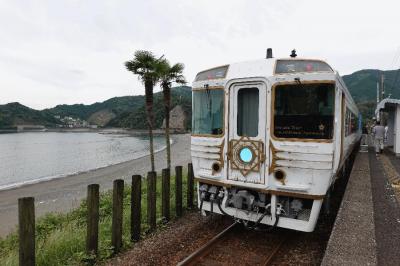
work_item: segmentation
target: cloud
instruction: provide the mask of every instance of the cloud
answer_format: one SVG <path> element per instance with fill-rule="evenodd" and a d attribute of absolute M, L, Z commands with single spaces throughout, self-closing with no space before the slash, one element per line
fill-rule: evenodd
<path fill-rule="evenodd" d="M 400 37 L 397 33 L 397 11 L 400 6 L 396 1 L 382 0 L 378 3 L 371 1 L 358 2 L 341 0 L 333 1 L 301 0 L 267 1 L 259 0 L 249 1 L 239 0 L 213 1 L 209 0 L 195 1 L 174 0 L 168 1 L 155 0 L 143 1 L 47 1 L 39 2 L 33 1 L 0 1 L 0 25 L 7 25 L 0 28 L 0 104 L 12 101 L 19 101 L 35 108 L 46 108 L 62 103 L 91 103 L 117 96 L 143 93 L 142 85 L 133 74 L 125 70 L 123 63 L 131 58 L 136 49 L 148 49 L 159 55 L 163 54 L 173 63 L 183 61 L 188 82 L 194 79 L 195 74 L 203 69 L 227 63 L 264 57 L 266 48 L 273 47 L 275 57 L 287 56 L 294 47 L 300 56 L 326 59 L 344 75 L 363 68 L 377 68 L 386 69 L 399 67 L 395 57 L 400 43 Z"/>

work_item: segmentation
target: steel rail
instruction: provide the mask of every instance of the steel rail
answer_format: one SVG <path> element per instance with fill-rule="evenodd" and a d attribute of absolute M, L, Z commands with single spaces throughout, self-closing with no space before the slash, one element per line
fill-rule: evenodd
<path fill-rule="evenodd" d="M 288 239 L 288 235 L 285 235 L 274 248 L 272 251 L 266 259 L 263 265 L 266 266 L 271 265 L 272 261 L 276 254 L 280 249 L 283 243 Z"/>
<path fill-rule="evenodd" d="M 239 224 L 235 222 L 229 226 L 222 231 L 214 237 L 208 242 L 204 245 L 191 254 L 183 260 L 176 265 L 178 266 L 183 266 L 190 265 L 197 261 L 200 258 L 208 253 L 213 245 L 219 241 L 229 232 Z"/>

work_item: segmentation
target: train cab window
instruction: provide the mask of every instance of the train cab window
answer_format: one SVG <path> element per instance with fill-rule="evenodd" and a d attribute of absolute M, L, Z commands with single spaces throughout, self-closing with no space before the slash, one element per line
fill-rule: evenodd
<path fill-rule="evenodd" d="M 280 85 L 275 88 L 273 133 L 275 137 L 282 138 L 317 139 L 332 139 L 333 135 L 334 107 L 334 93 L 335 89 L 334 84 L 320 83 L 314 83 L 312 84 L 302 84 Z"/>
<path fill-rule="evenodd" d="M 203 90 L 197 90 L 193 91 L 193 103 L 192 110 L 193 114 L 192 119 L 192 130 L 193 134 L 206 135 L 219 135 L 223 134 L 223 125 L 224 103 L 224 89 L 205 89 Z"/>
<path fill-rule="evenodd" d="M 240 136 L 256 137 L 258 134 L 258 124 L 259 116 L 258 118 L 259 110 L 259 93 L 258 88 L 243 88 L 238 91 L 237 102 L 238 107 L 237 112 L 237 134 Z"/>

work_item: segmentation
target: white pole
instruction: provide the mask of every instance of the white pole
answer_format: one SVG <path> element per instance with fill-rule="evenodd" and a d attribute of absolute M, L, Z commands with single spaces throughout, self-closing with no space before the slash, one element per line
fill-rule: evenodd
<path fill-rule="evenodd" d="M 377 108 L 379 104 L 379 82 L 377 82 Z M 380 110 L 378 110 L 377 114 L 376 121 L 380 121 Z"/>
<path fill-rule="evenodd" d="M 379 102 L 379 82 L 377 82 L 377 95 L 376 93 L 377 97 L 377 106 Z"/>

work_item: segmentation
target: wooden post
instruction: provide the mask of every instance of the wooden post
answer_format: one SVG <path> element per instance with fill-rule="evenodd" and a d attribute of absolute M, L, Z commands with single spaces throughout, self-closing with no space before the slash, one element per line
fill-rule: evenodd
<path fill-rule="evenodd" d="M 176 215 L 177 217 L 181 217 L 182 215 L 182 166 L 176 166 L 175 169 L 176 174 L 175 179 L 176 177 L 175 184 L 175 199 L 176 211 Z"/>
<path fill-rule="evenodd" d="M 162 170 L 162 215 L 164 218 L 167 223 L 170 219 L 170 169 L 168 168 Z"/>
<path fill-rule="evenodd" d="M 132 178 L 131 202 L 131 241 L 139 241 L 140 239 L 141 227 L 141 176 L 139 175 L 133 175 Z"/>
<path fill-rule="evenodd" d="M 147 183 L 147 218 L 150 229 L 152 231 L 156 229 L 156 176 L 157 176 L 156 172 L 148 172 Z"/>
<path fill-rule="evenodd" d="M 194 194 L 194 180 L 193 167 L 192 163 L 189 163 L 188 166 L 187 185 L 187 208 L 192 209 L 194 205 L 194 200 L 193 202 Z"/>
<path fill-rule="evenodd" d="M 123 212 L 123 206 L 124 186 L 124 182 L 122 179 L 118 179 L 113 182 L 113 198 L 112 221 L 112 245 L 114 249 L 114 253 L 118 253 L 121 249 L 122 245 L 122 234 Z"/>
<path fill-rule="evenodd" d="M 34 197 L 26 197 L 24 198 L 19 198 L 18 201 L 19 230 L 19 265 L 24 265 L 31 266 L 35 265 L 35 220 Z"/>
<path fill-rule="evenodd" d="M 99 184 L 92 184 L 87 186 L 87 206 L 88 210 L 87 215 L 87 228 L 86 247 L 86 251 L 89 256 L 93 254 L 97 256 L 98 252 L 98 237 L 99 215 Z"/>

